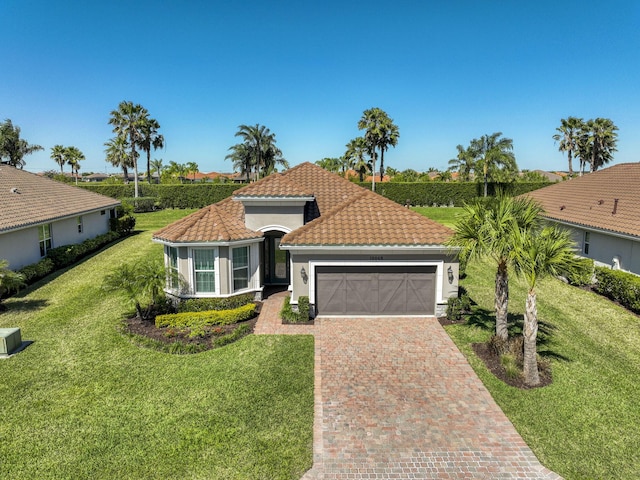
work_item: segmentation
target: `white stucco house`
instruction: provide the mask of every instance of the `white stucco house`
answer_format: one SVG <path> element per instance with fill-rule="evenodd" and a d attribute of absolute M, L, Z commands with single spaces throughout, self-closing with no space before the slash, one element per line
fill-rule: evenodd
<path fill-rule="evenodd" d="M 626 163 L 617 165 L 528 193 L 527 195 L 537 201 L 544 209 L 544 216 L 549 220 L 559 224 L 570 230 L 582 256 L 593 259 L 596 264 L 624 270 L 640 275 L 640 163 Z"/>
<path fill-rule="evenodd" d="M 109 231 L 109 219 L 115 216 L 115 208 L 121 203 L 117 200 L 6 165 L 0 165 L 0 258 L 9 261 L 9 268 L 15 270 L 37 262 L 44 257 L 49 249 L 60 246 L 78 243 Z"/>
<path fill-rule="evenodd" d="M 296 305 L 300 296 L 308 297 L 314 314 L 333 315 L 431 315 L 443 313 L 448 298 L 458 294 L 458 262 L 455 250 L 444 245 L 453 232 L 440 224 L 310 163 L 304 163 L 282 173 L 276 173 L 235 191 L 231 197 L 202 209 L 154 233 L 153 240 L 164 245 L 165 262 L 172 275 L 168 276 L 167 293 L 179 298 L 202 297 L 221 297 L 250 292 L 260 299 L 266 286 L 285 285 L 291 291 L 291 304 Z"/>

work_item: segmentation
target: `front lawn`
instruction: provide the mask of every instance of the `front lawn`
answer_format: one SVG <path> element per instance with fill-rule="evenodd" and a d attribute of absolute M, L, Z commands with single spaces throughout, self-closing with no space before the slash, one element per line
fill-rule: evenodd
<path fill-rule="evenodd" d="M 640 387 L 640 318 L 596 294 L 567 285 L 556 279 L 542 281 L 537 288 L 539 318 L 541 325 L 539 352 L 552 361 L 553 383 L 547 387 L 529 390 L 521 390 L 508 386 L 495 378 L 473 352 L 471 343 L 486 341 L 496 328 L 493 310 L 495 264 L 469 264 L 466 278 L 461 282 L 483 313 L 472 316 L 468 324 L 447 326 L 446 330 L 462 351 L 500 406 L 544 465 L 568 479 L 623 479 L 640 478 Z M 521 323 L 527 287 L 512 274 L 510 281 L 509 310 L 514 323 Z"/>
<path fill-rule="evenodd" d="M 182 479 L 186 478 L 263 479 L 297 479 L 312 465 L 313 385 L 313 339 L 309 336 L 249 336 L 226 347 L 192 355 L 172 355 L 138 347 L 117 331 L 122 319 L 131 309 L 117 295 L 101 291 L 102 278 L 114 265 L 162 253 L 162 246 L 150 242 L 151 232 L 188 212 L 169 210 L 140 216 L 136 229 L 145 229 L 48 281 L 36 285 L 6 302 L 9 311 L 0 314 L 0 327 L 20 326 L 23 339 L 34 343 L 11 359 L 0 360 L 0 403 L 2 410 L 0 425 L 0 478 L 24 479 L 99 478 Z"/>
<path fill-rule="evenodd" d="M 456 216 L 463 211 L 462 207 L 412 207 L 413 210 L 448 227 L 453 228 L 457 220 Z"/>

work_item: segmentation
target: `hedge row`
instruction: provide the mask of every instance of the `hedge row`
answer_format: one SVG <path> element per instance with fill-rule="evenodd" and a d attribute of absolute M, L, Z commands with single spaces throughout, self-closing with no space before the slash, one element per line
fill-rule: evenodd
<path fill-rule="evenodd" d="M 235 309 L 229 310 L 216 310 L 197 312 L 186 312 L 173 314 L 157 315 L 155 321 L 156 327 L 195 328 L 201 328 L 205 326 L 218 325 L 228 325 L 246 320 L 252 317 L 255 313 L 256 305 L 252 303 Z"/>
<path fill-rule="evenodd" d="M 168 185 L 139 183 L 139 197 L 154 198 L 157 208 L 200 208 L 220 201 L 230 196 L 236 190 L 244 186 L 240 184 L 179 184 Z M 118 185 L 107 185 L 85 184 L 82 188 L 114 198 L 121 199 L 129 199 L 134 196 L 134 184 Z M 145 200 L 145 205 L 150 201 Z"/>
<path fill-rule="evenodd" d="M 596 292 L 613 300 L 618 302 L 626 308 L 636 313 L 640 313 L 640 277 L 630 273 L 618 270 L 613 270 L 607 267 L 596 267 L 595 272 L 597 281 L 593 287 Z"/>
<path fill-rule="evenodd" d="M 421 206 L 446 205 L 461 206 L 465 203 L 469 203 L 475 198 L 483 196 L 484 188 L 483 183 L 469 182 L 436 182 L 396 183 L 391 182 L 387 183 L 378 183 L 375 190 L 383 196 L 403 205 Z M 493 196 L 499 191 L 514 196 L 529 192 L 550 185 L 550 182 L 518 182 L 514 183 L 492 183 L 488 185 L 488 195 Z M 371 183 L 360 183 L 363 188 L 371 188 Z"/>
<path fill-rule="evenodd" d="M 201 312 L 213 310 L 219 311 L 222 310 L 232 310 L 244 306 L 253 302 L 254 298 L 254 294 L 243 294 L 234 296 L 222 298 L 197 298 L 184 300 L 179 303 L 178 308 L 178 313 L 193 312 Z"/>
<path fill-rule="evenodd" d="M 46 257 L 34 264 L 28 265 L 17 271 L 23 274 L 27 284 L 33 283 L 58 269 L 60 269 L 70 265 L 82 258 L 119 238 L 121 234 L 111 231 L 87 240 L 79 244 L 69 245 L 53 248 L 48 251 Z"/>
<path fill-rule="evenodd" d="M 475 198 L 483 195 L 483 184 L 474 182 L 417 182 L 415 183 L 387 183 L 377 184 L 376 189 L 378 193 L 400 204 L 408 203 L 414 206 L 449 205 L 460 206 L 471 201 Z M 217 202 L 231 196 L 233 192 L 244 185 L 234 184 L 191 184 L 173 185 L 139 184 L 139 195 L 145 199 L 138 199 L 138 208 L 200 208 Z M 121 185 L 102 185 L 88 184 L 81 187 L 113 198 L 124 199 L 131 204 L 134 193 L 133 184 Z M 514 196 L 547 186 L 550 182 L 518 182 L 504 184 L 494 183 L 488 184 L 488 192 L 492 197 L 499 189 Z M 359 183 L 364 188 L 371 188 L 370 183 Z"/>

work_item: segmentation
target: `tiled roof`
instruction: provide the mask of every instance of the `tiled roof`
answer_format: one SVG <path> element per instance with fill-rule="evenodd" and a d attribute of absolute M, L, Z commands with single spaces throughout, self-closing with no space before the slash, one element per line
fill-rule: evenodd
<path fill-rule="evenodd" d="M 640 163 L 629 163 L 616 165 L 593 173 L 555 184 L 526 194 L 539 202 L 545 211 L 545 216 L 551 219 L 640 237 Z"/>
<path fill-rule="evenodd" d="M 349 245 L 354 246 L 366 245 L 371 246 L 410 246 L 443 245 L 452 233 L 450 229 L 413 211 L 370 191 L 362 189 L 359 193 L 310 223 L 286 235 L 282 240 L 282 245 L 333 246 Z"/>
<path fill-rule="evenodd" d="M 7 231 L 48 222 L 93 211 L 112 208 L 120 204 L 118 200 L 63 183 L 6 165 L 0 165 L 0 232 Z"/>
<path fill-rule="evenodd" d="M 383 197 L 310 163 L 306 162 L 279 174 L 273 174 L 234 192 L 234 197 L 314 197 L 316 202 L 308 202 L 312 211 L 307 219 L 309 223 L 285 236 L 282 242 L 291 245 L 385 245 L 412 246 L 441 245 L 453 234 L 450 229 Z M 155 239 L 177 243 L 186 242 L 227 241 L 261 237 L 263 233 L 247 230 L 244 221 L 244 208 L 241 202 L 230 198 L 200 210 L 168 226 L 154 234 Z"/>
<path fill-rule="evenodd" d="M 278 173 L 274 173 L 254 183 L 248 185 L 234 192 L 234 197 L 254 197 L 258 198 L 271 197 L 307 197 L 312 196 L 311 191 L 304 186 L 291 181 L 283 175 Z"/>
<path fill-rule="evenodd" d="M 228 198 L 222 201 L 199 210 L 173 223 L 154 233 L 153 237 L 158 240 L 176 243 L 211 242 L 225 242 L 257 238 L 264 236 L 261 232 L 256 232 L 246 228 L 244 222 L 244 212 L 242 204 Z"/>

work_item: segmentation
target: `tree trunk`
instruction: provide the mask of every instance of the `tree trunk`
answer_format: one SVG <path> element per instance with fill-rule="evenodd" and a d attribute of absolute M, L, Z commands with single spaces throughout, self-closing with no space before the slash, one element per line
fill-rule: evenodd
<path fill-rule="evenodd" d="M 536 294 L 534 290 L 529 290 L 527 297 L 524 318 L 524 328 L 523 332 L 524 340 L 524 348 L 523 371 L 525 383 L 530 386 L 534 386 L 540 384 L 537 361 L 537 352 L 536 347 L 538 327 L 537 315 Z"/>
<path fill-rule="evenodd" d="M 488 172 L 486 160 L 485 159 L 484 168 L 483 166 L 484 182 L 484 197 L 486 198 L 488 194 Z"/>
<path fill-rule="evenodd" d="M 133 164 L 134 172 L 134 198 L 138 198 L 139 197 L 138 186 L 138 178 L 137 161 L 135 149 L 134 145 L 134 140 L 133 136 L 131 136 L 131 140 L 132 148 L 131 152 Z"/>
<path fill-rule="evenodd" d="M 573 176 L 572 161 L 572 153 L 570 149 L 567 151 L 568 155 L 568 166 L 569 176 L 571 177 Z"/>
<path fill-rule="evenodd" d="M 496 273 L 495 290 L 496 329 L 496 336 L 504 340 L 508 340 L 508 299 L 509 295 L 508 288 L 508 274 L 506 262 L 501 262 Z"/>
<path fill-rule="evenodd" d="M 148 183 L 151 184 L 151 180 L 150 161 L 150 148 L 147 152 L 147 175 Z"/>
<path fill-rule="evenodd" d="M 380 169 L 380 173 L 381 177 L 380 182 L 384 181 L 382 180 L 384 175 L 384 148 L 381 147 L 381 154 Z"/>

